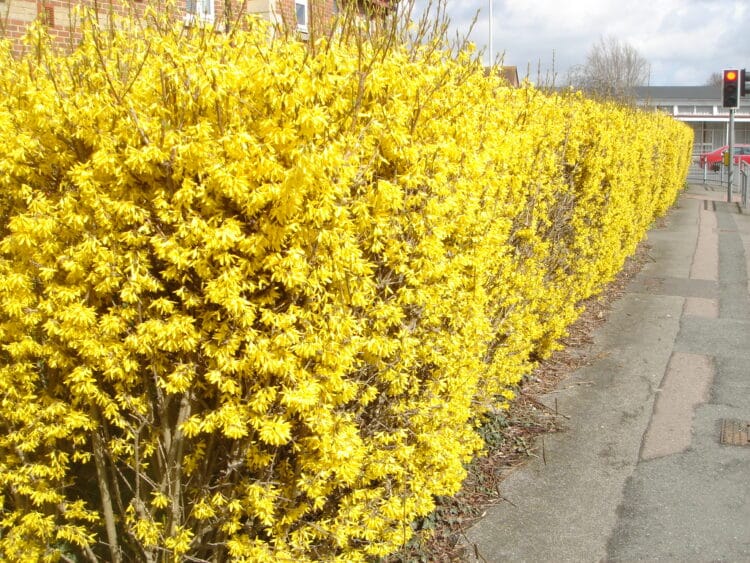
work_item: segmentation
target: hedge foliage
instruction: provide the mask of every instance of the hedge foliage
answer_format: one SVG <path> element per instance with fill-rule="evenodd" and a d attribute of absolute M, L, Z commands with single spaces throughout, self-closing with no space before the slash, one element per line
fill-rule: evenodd
<path fill-rule="evenodd" d="M 655 218 L 667 210 L 685 181 L 692 141 L 690 129 L 663 116 L 570 95 L 544 94 L 528 85 L 515 90 L 484 74 L 469 49 L 451 57 L 434 45 L 377 44 L 338 35 L 312 44 L 274 39 L 259 21 L 247 20 L 247 29 L 229 35 L 162 25 L 125 25 L 105 32 L 89 24 L 80 48 L 66 56 L 53 53 L 39 34 L 37 48 L 18 60 L 4 44 L 0 62 L 0 487 L 0 558 L 11 560 L 130 560 L 355 561 L 392 552 L 410 538 L 412 520 L 433 510 L 433 496 L 456 493 L 465 474 L 464 466 L 483 446 L 475 430 L 484 413 L 512 399 L 514 385 L 551 349 L 580 311 L 577 304 L 613 277 Z"/>

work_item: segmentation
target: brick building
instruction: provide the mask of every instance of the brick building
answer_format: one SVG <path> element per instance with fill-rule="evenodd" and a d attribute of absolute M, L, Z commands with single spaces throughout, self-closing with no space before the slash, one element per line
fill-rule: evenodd
<path fill-rule="evenodd" d="M 373 16 L 384 14 L 396 7 L 398 0 L 178 0 L 170 9 L 175 11 L 175 17 L 181 19 L 187 25 L 211 24 L 218 30 L 228 30 L 243 14 L 255 14 L 270 20 L 274 24 L 306 34 L 318 26 L 325 26 L 347 2 L 356 2 L 356 7 L 361 13 Z M 31 22 L 39 19 L 47 25 L 57 44 L 62 47 L 68 47 L 76 42 L 78 25 L 75 6 L 84 6 L 95 9 L 101 19 L 111 14 L 128 14 L 142 15 L 151 0 L 0 0 L 0 34 L 15 40 L 20 39 Z M 157 9 L 168 10 L 163 0 L 154 0 Z"/>

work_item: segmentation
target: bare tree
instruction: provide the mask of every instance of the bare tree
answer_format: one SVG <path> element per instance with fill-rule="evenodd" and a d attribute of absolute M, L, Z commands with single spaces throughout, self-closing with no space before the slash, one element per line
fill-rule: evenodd
<path fill-rule="evenodd" d="M 709 86 L 721 87 L 723 82 L 722 73 L 718 72 L 713 72 L 706 81 L 706 85 Z"/>
<path fill-rule="evenodd" d="M 634 95 L 634 87 L 648 84 L 650 73 L 650 65 L 633 46 L 614 37 L 609 36 L 601 38 L 589 51 L 585 64 L 573 67 L 569 72 L 569 84 L 585 91 L 594 96 L 622 100 L 631 99 Z"/>

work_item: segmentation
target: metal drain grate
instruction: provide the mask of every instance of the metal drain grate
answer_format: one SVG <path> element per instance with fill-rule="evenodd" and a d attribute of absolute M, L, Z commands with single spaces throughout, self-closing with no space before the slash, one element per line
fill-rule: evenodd
<path fill-rule="evenodd" d="M 750 446 L 750 422 L 731 419 L 722 419 L 721 436 L 721 444 L 727 445 L 746 446 Z"/>

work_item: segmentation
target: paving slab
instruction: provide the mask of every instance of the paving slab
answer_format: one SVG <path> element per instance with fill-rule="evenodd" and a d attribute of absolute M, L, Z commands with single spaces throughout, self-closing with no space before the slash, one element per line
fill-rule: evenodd
<path fill-rule="evenodd" d="M 563 432 L 546 436 L 537 446 L 538 456 L 510 474 L 503 482 L 500 490 L 505 502 L 493 507 L 465 534 L 471 561 L 750 561 L 750 446 L 721 444 L 722 428 L 726 420 L 750 421 L 750 296 L 748 289 L 750 218 L 736 203 L 728 204 L 698 184 L 687 188 L 662 226 L 656 227 L 648 234 L 651 260 L 631 283 L 603 326 L 594 335 L 593 363 L 580 369 L 542 400 L 570 418 Z"/>

